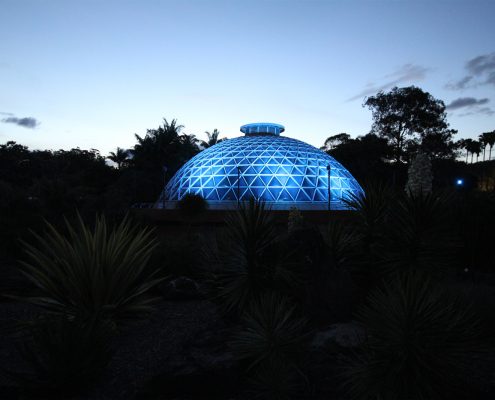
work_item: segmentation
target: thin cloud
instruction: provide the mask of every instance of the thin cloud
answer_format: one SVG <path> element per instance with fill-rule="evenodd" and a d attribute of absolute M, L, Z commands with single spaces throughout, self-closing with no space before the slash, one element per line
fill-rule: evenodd
<path fill-rule="evenodd" d="M 375 94 L 383 90 L 389 89 L 402 83 L 419 81 L 424 79 L 429 69 L 419 65 L 409 64 L 405 64 L 392 73 L 384 76 L 385 82 L 380 84 L 376 83 L 368 84 L 361 92 L 350 98 L 346 101 L 352 101 L 371 95 Z"/>
<path fill-rule="evenodd" d="M 457 110 L 466 110 L 466 112 L 457 115 L 461 117 L 473 115 L 477 114 L 481 114 L 489 116 L 495 114 L 495 112 L 491 108 L 486 106 L 481 108 L 481 106 L 485 105 L 491 101 L 487 98 L 478 99 L 471 97 L 463 97 L 454 100 L 446 106 L 446 109 L 450 111 Z"/>
<path fill-rule="evenodd" d="M 483 105 L 488 103 L 489 99 L 488 98 L 478 99 L 471 97 L 463 97 L 454 100 L 449 104 L 446 107 L 446 109 L 453 110 L 461 108 L 477 106 Z"/>
<path fill-rule="evenodd" d="M 35 119 L 36 118 L 30 117 L 19 118 L 17 117 L 12 116 L 7 118 L 2 119 L 3 124 L 4 123 L 10 123 L 15 124 L 22 127 L 32 129 L 36 128 L 40 123 L 40 122 Z"/>
<path fill-rule="evenodd" d="M 465 65 L 465 68 L 467 72 L 466 76 L 455 82 L 446 83 L 445 88 L 452 90 L 463 90 L 467 88 L 471 88 L 482 85 L 491 85 L 495 86 L 495 52 L 492 53 L 481 55 L 467 61 Z"/>
<path fill-rule="evenodd" d="M 495 52 L 488 54 L 479 56 L 472 59 L 467 62 L 466 67 L 473 75 L 481 75 L 486 72 L 495 71 Z"/>
<path fill-rule="evenodd" d="M 484 107 L 474 111 L 470 111 L 465 113 L 459 114 L 457 115 L 460 117 L 476 115 L 483 114 L 487 116 L 491 116 L 495 114 L 495 111 L 488 107 Z"/>
<path fill-rule="evenodd" d="M 488 107 L 483 107 L 478 110 L 478 113 L 484 114 L 490 116 L 495 114 L 495 111 Z"/>
<path fill-rule="evenodd" d="M 5 112 L 0 112 L 0 115 L 11 116 L 15 115 L 13 113 Z"/>
<path fill-rule="evenodd" d="M 474 76 L 468 75 L 470 76 L 465 76 L 465 77 L 456 82 L 451 82 L 446 84 L 445 86 L 447 89 L 454 90 L 461 90 L 465 89 L 472 80 Z"/>

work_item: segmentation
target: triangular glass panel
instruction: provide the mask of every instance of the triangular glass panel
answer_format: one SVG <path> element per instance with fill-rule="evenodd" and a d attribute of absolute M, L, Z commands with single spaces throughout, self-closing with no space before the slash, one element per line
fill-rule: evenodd
<path fill-rule="evenodd" d="M 267 189 L 269 190 L 271 195 L 274 199 L 274 201 L 277 201 L 280 194 L 283 188 L 271 187 Z"/>
<path fill-rule="evenodd" d="M 302 201 L 307 202 L 305 201 L 310 201 L 311 199 L 303 189 L 300 189 L 297 194 L 296 201 Z"/>
<path fill-rule="evenodd" d="M 270 183 L 273 178 L 273 176 L 271 175 L 260 175 L 260 179 L 262 180 L 264 185 L 266 186 L 270 185 Z"/>
<path fill-rule="evenodd" d="M 250 186 L 253 187 L 264 187 L 265 185 L 265 183 L 261 180 L 262 179 L 258 176 L 254 178 Z"/>

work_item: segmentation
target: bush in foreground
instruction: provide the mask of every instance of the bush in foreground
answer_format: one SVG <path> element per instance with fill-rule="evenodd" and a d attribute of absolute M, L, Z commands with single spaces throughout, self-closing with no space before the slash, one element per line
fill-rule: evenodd
<path fill-rule="evenodd" d="M 305 381 L 305 377 L 301 370 L 302 361 L 305 354 L 305 346 L 308 335 L 308 328 L 307 321 L 298 314 L 295 306 L 290 303 L 288 299 L 274 293 L 269 293 L 252 300 L 242 320 L 242 329 L 233 339 L 230 344 L 238 359 L 244 362 L 251 386 L 251 390 L 254 398 L 279 399 L 290 399 Z"/>
<path fill-rule="evenodd" d="M 375 290 L 370 294 L 368 303 L 363 306 L 358 313 L 358 320 L 367 328 L 368 338 L 364 351 L 359 357 L 352 358 L 346 370 L 347 387 L 352 399 L 445 399 L 462 397 L 468 377 L 466 373 L 472 370 L 472 361 L 484 352 L 481 335 L 482 329 L 478 320 L 473 314 L 472 310 L 458 297 L 454 297 L 442 290 L 422 275 L 415 272 L 403 275 Z"/>
<path fill-rule="evenodd" d="M 95 318 L 90 320 L 70 319 L 65 316 L 49 316 L 37 321 L 32 325 L 24 343 L 19 347 L 20 353 L 30 370 L 22 373 L 9 373 L 18 383 L 26 395 L 36 398 L 66 399 L 80 393 L 89 388 L 91 384 L 102 378 L 102 374 L 110 360 L 111 355 L 109 341 L 112 332 L 109 325 Z"/>
<path fill-rule="evenodd" d="M 21 262 L 21 271 L 37 288 L 36 295 L 23 297 L 28 301 L 42 307 L 50 312 L 84 319 L 89 319 L 97 315 L 114 322 L 143 317 L 150 309 L 153 299 L 150 295 L 150 290 L 161 281 L 156 270 L 149 270 L 147 263 L 156 244 L 151 230 L 135 227 L 127 217 L 112 230 L 108 227 L 104 217 L 97 217 L 94 229 L 89 228 L 79 217 L 74 226 L 66 220 L 67 233 L 60 232 L 53 226 L 47 223 L 47 230 L 43 236 L 34 233 L 38 245 L 23 243 L 29 260 Z"/>

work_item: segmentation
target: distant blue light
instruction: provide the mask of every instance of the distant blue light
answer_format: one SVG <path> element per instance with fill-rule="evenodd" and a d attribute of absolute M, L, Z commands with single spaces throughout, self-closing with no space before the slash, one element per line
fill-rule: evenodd
<path fill-rule="evenodd" d="M 464 182 L 463 179 L 458 179 L 457 178 L 456 183 L 458 186 L 462 186 Z"/>

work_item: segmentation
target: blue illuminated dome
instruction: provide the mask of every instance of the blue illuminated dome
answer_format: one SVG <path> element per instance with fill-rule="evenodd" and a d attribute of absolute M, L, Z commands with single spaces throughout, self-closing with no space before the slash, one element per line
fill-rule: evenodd
<path fill-rule="evenodd" d="M 213 208 L 231 208 L 239 200 L 244 201 L 252 197 L 268 202 L 274 208 L 287 209 L 293 206 L 302 209 L 327 209 L 330 199 L 331 209 L 346 209 L 342 199 L 347 198 L 352 194 L 359 195 L 363 193 L 362 188 L 349 172 L 340 163 L 323 151 L 301 141 L 279 135 L 286 129 L 281 125 L 268 123 L 244 124 L 241 129 L 245 136 L 223 141 L 201 152 L 186 163 L 167 184 L 156 206 L 161 207 L 179 200 L 187 193 L 202 195 Z M 330 180 L 330 196 L 328 188 Z"/>

